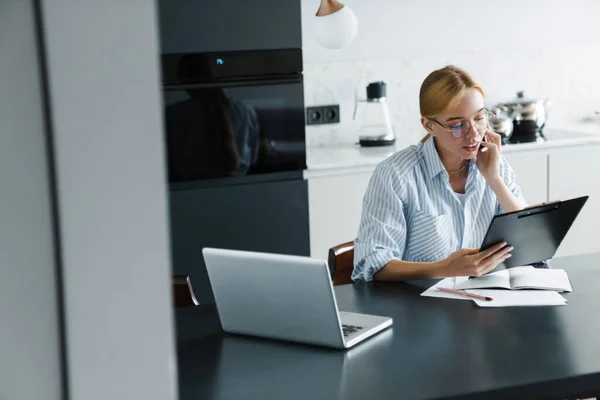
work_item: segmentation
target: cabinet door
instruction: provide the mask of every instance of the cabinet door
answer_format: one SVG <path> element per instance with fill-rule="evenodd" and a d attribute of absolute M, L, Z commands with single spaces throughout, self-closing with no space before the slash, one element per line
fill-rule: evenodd
<path fill-rule="evenodd" d="M 341 243 L 354 240 L 357 234 L 361 215 L 363 198 L 372 172 L 319 178 L 312 178 L 308 179 L 309 203 L 310 238 L 311 256 L 323 259 L 327 259 L 329 248 Z"/>
<path fill-rule="evenodd" d="M 181 190 L 173 190 L 169 191 L 170 207 L 170 220 L 173 274 L 182 274 L 189 275 L 198 301 L 203 304 L 213 303 L 214 299 L 202 253 L 202 248 L 209 247 L 309 256 L 309 232 L 307 182 L 303 180 L 295 180 Z"/>
<path fill-rule="evenodd" d="M 600 252 L 600 224 L 598 220 L 600 213 L 600 181 L 597 176 L 600 169 L 599 145 L 589 145 L 585 147 L 573 147 L 552 151 L 549 156 L 549 188 L 550 200 L 560 200 L 587 195 L 589 198 L 558 250 L 556 256 L 561 256 Z"/>
<path fill-rule="evenodd" d="M 526 153 L 505 153 L 504 155 L 511 166 L 515 174 L 515 178 L 517 183 L 521 189 L 526 202 L 530 205 L 548 201 L 548 155 L 544 152 L 528 152 Z"/>

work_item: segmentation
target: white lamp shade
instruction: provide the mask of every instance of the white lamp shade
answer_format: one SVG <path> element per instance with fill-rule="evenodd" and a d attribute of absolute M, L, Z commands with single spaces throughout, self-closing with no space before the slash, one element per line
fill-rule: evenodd
<path fill-rule="evenodd" d="M 358 21 L 356 15 L 352 9 L 345 5 L 339 10 L 331 14 L 324 16 L 315 16 L 315 31 L 318 42 L 324 47 L 332 49 L 339 49 L 344 47 L 354 40 L 356 36 L 358 28 Z"/>

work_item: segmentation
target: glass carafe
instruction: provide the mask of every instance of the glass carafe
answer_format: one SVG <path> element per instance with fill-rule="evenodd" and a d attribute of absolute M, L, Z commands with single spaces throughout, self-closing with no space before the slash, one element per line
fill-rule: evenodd
<path fill-rule="evenodd" d="M 356 99 L 353 120 L 358 121 L 360 125 L 358 134 L 359 142 L 362 146 L 380 146 L 391 145 L 395 143 L 395 136 L 391 121 L 391 117 L 388 106 L 386 92 L 386 84 L 380 81 L 371 83 L 366 87 L 367 97 L 364 99 Z"/>

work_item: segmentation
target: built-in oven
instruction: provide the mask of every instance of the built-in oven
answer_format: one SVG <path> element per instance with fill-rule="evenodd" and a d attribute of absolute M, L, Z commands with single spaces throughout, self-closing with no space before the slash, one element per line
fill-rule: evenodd
<path fill-rule="evenodd" d="M 236 51 L 187 54 L 166 54 L 162 56 L 163 74 L 164 113 L 169 179 L 174 187 L 193 187 L 228 184 L 300 177 L 306 166 L 305 133 L 301 49 L 281 49 L 274 50 Z M 282 176 L 273 173 L 288 173 Z"/>
<path fill-rule="evenodd" d="M 213 298 L 201 251 L 204 246 L 303 255 L 309 255 L 308 202 L 307 184 L 302 176 L 306 161 L 301 36 L 300 0 L 249 0 L 234 2 L 207 0 L 159 0 L 159 11 L 165 144 L 168 170 L 173 273 L 190 275 L 200 303 L 212 302 Z"/>

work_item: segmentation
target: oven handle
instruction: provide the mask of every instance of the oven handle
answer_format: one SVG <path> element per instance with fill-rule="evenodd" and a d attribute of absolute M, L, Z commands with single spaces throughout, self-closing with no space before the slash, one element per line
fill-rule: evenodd
<path fill-rule="evenodd" d="M 303 80 L 301 75 L 297 75 L 292 77 L 270 78 L 248 79 L 242 80 L 210 82 L 186 83 L 179 83 L 163 84 L 163 90 L 167 91 L 186 90 L 214 88 L 219 88 L 236 87 L 247 86 L 287 84 L 302 83 Z"/>

